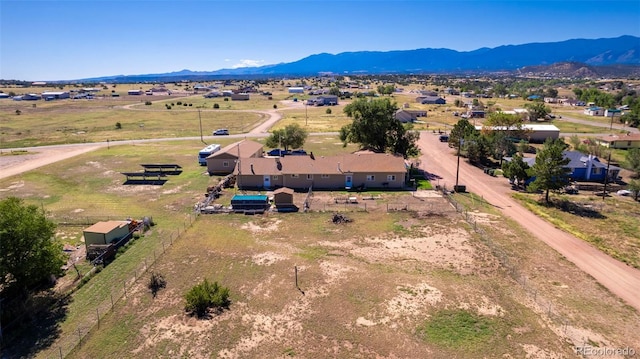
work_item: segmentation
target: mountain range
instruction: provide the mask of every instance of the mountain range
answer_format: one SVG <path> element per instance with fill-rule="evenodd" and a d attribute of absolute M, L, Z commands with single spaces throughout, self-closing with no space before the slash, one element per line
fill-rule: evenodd
<path fill-rule="evenodd" d="M 493 48 L 481 48 L 472 51 L 462 52 L 449 49 L 436 49 L 430 48 L 381 52 L 374 51 L 347 52 L 336 54 L 321 53 L 312 55 L 294 62 L 256 67 L 248 67 L 210 71 L 193 71 L 187 70 L 158 74 L 112 76 L 78 80 L 86 81 L 135 82 L 190 80 L 203 80 L 221 78 L 249 78 L 316 75 L 320 73 L 349 74 L 443 74 L 506 72 L 516 71 L 528 66 L 541 66 L 567 62 L 584 64 L 593 67 L 611 65 L 629 65 L 633 68 L 640 67 L 640 37 L 626 35 L 615 38 L 587 39 L 573 39 L 559 42 L 537 43 L 501 46 Z"/>

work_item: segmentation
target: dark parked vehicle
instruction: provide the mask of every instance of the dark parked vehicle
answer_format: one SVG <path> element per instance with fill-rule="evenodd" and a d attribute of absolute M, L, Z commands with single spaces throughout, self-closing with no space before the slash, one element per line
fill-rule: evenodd
<path fill-rule="evenodd" d="M 307 155 L 307 152 L 305 150 L 299 149 L 300 150 L 296 150 L 290 151 L 292 152 L 288 155 Z"/>
<path fill-rule="evenodd" d="M 273 149 L 267 152 L 267 155 L 272 156 L 280 156 L 282 157 L 288 154 L 289 154 L 290 151 L 287 151 L 276 148 L 277 149 Z"/>
<path fill-rule="evenodd" d="M 439 138 L 440 142 L 448 142 L 449 138 L 449 136 L 447 135 L 440 135 Z"/>

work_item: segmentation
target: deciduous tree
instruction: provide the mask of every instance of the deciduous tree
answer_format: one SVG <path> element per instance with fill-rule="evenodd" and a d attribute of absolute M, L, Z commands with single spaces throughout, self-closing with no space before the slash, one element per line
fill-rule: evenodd
<path fill-rule="evenodd" d="M 640 148 L 634 148 L 628 150 L 625 156 L 626 161 L 630 169 L 636 172 L 636 176 L 640 178 Z"/>
<path fill-rule="evenodd" d="M 551 109 L 542 102 L 530 102 L 532 103 L 527 103 L 523 106 L 529 111 L 529 121 L 536 121 L 541 118 L 544 119 L 550 112 L 551 114 Z"/>
<path fill-rule="evenodd" d="M 516 182 L 519 187 L 525 183 L 530 177 L 528 173 L 529 167 L 521 155 L 517 154 L 508 162 L 504 162 L 502 166 L 503 175 L 511 180 Z"/>
<path fill-rule="evenodd" d="M 271 135 L 267 139 L 265 143 L 267 146 L 277 148 L 283 147 L 284 150 L 299 148 L 303 146 L 308 134 L 306 130 L 296 123 L 288 125 L 282 129 L 274 130 Z"/>
<path fill-rule="evenodd" d="M 406 158 L 420 153 L 416 143 L 420 133 L 411 130 L 410 126 L 406 127 L 393 117 L 398 108 L 389 98 L 381 99 L 358 99 L 345 107 L 344 112 L 353 119 L 351 124 L 343 126 L 340 131 L 340 138 L 344 145 L 348 143 L 358 143 L 361 147 L 378 152 L 389 152 L 401 154 Z"/>
<path fill-rule="evenodd" d="M 65 262 L 61 244 L 54 239 L 55 224 L 46 218 L 44 212 L 35 205 L 25 205 L 22 200 L 14 197 L 10 197 L 0 201 L 0 292 L 17 292 L 26 290 L 49 279 L 51 275 L 60 275 L 62 266 Z"/>
<path fill-rule="evenodd" d="M 550 138 L 545 141 L 543 148 L 537 154 L 534 166 L 532 168 L 531 172 L 535 179 L 529 186 L 532 190 L 541 190 L 545 191 L 545 201 L 549 203 L 549 192 L 559 190 L 565 187 L 569 181 L 569 171 L 565 166 L 571 161 L 563 156 L 563 152 L 568 145 L 561 139 L 552 139 Z"/>

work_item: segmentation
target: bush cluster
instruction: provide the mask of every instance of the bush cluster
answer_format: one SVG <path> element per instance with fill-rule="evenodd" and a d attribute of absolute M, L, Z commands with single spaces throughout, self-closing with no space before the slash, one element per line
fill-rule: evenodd
<path fill-rule="evenodd" d="M 206 316 L 211 308 L 216 311 L 221 311 L 229 306 L 229 289 L 221 286 L 216 282 L 212 284 L 206 279 L 201 283 L 196 285 L 187 292 L 184 297 L 186 302 L 185 306 L 185 310 L 191 314 L 201 318 Z"/>

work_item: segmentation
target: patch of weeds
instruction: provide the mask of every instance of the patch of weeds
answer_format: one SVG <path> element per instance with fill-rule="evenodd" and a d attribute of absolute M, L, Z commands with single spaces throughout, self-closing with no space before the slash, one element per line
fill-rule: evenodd
<path fill-rule="evenodd" d="M 403 287 L 399 289 L 401 291 L 409 294 L 413 296 L 416 296 L 416 292 L 414 292 L 411 288 L 407 288 Z"/>
<path fill-rule="evenodd" d="M 293 348 L 287 348 L 281 353 L 285 356 L 294 357 L 296 354 Z"/>
<path fill-rule="evenodd" d="M 299 256 L 306 259 L 312 260 L 316 260 L 322 257 L 324 257 L 328 255 L 328 251 L 326 248 L 320 247 L 308 247 L 302 252 L 298 253 Z"/>
<path fill-rule="evenodd" d="M 452 349 L 477 350 L 485 344 L 489 344 L 491 338 L 496 335 L 497 325 L 495 319 L 483 316 L 464 310 L 456 309 L 458 310 L 442 310 L 436 313 L 427 321 L 417 328 L 417 333 L 424 341 Z"/>

